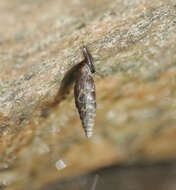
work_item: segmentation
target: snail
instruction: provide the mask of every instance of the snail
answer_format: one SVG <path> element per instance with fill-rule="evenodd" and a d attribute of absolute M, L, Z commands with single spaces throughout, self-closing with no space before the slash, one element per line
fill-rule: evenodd
<path fill-rule="evenodd" d="M 92 136 L 93 132 L 94 120 L 96 113 L 96 97 L 94 79 L 93 81 L 92 73 L 95 73 L 95 69 L 93 64 L 93 60 L 91 55 L 88 50 L 84 45 L 83 47 L 83 51 L 84 59 L 81 63 L 79 68 L 77 72 L 77 76 L 75 82 L 74 90 L 75 104 L 78 110 L 82 124 L 84 130 L 86 135 L 88 138 Z"/>
<path fill-rule="evenodd" d="M 96 113 L 96 99 L 95 86 L 94 81 L 92 77 L 92 73 L 95 73 L 95 69 L 93 63 L 93 59 L 86 46 L 82 47 L 83 52 L 84 60 L 79 63 L 70 69 L 65 75 L 61 83 L 60 89 L 58 94 L 56 97 L 55 102 L 56 106 L 60 101 L 61 99 L 65 99 L 71 88 L 74 83 L 75 83 L 74 90 L 75 106 L 77 107 L 84 130 L 87 137 L 91 137 L 93 133 L 94 120 Z"/>

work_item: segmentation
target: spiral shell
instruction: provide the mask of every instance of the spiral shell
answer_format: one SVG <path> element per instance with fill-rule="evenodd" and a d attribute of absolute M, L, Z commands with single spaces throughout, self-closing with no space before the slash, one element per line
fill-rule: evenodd
<path fill-rule="evenodd" d="M 92 59 L 90 56 L 86 47 L 83 47 L 83 53 L 85 57 L 85 60 L 79 69 L 79 73 L 76 80 L 74 89 L 75 103 L 79 113 L 85 133 L 87 137 L 91 137 L 93 132 L 94 120 L 94 118 L 96 114 L 96 101 L 95 86 L 94 81 L 91 75 L 91 73 L 95 72 L 95 70 L 93 66 Z"/>

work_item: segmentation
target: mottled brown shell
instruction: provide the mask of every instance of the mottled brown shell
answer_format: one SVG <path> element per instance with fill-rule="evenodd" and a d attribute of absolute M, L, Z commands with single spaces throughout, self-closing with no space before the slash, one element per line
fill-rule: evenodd
<path fill-rule="evenodd" d="M 75 103 L 78 110 L 83 127 L 87 137 L 91 137 L 93 132 L 94 120 L 94 118 L 96 114 L 96 101 L 95 86 L 94 81 L 91 75 L 91 72 L 89 66 L 85 63 L 80 67 L 78 76 L 75 83 L 74 93 L 75 99 Z"/>

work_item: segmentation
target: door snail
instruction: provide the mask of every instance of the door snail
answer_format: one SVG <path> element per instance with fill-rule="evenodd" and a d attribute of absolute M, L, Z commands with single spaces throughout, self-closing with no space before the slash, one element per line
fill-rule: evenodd
<path fill-rule="evenodd" d="M 92 57 L 88 50 L 84 45 L 83 48 L 84 62 L 83 60 L 78 71 L 77 77 L 75 81 L 74 91 L 75 103 L 76 106 L 78 110 L 82 124 L 84 130 L 86 135 L 88 138 L 92 136 L 93 132 L 94 120 L 94 118 L 96 114 L 96 99 L 95 86 L 94 81 L 92 77 L 92 73 L 95 73 L 95 69 L 93 63 Z"/>
<path fill-rule="evenodd" d="M 94 81 L 92 77 L 92 73 L 95 73 L 95 69 L 93 64 L 93 60 L 91 55 L 85 45 L 82 48 L 84 59 L 84 60 L 70 69 L 66 74 L 63 79 L 61 83 L 59 92 L 58 96 L 56 96 L 55 104 L 57 104 L 62 99 L 64 99 L 69 92 L 74 82 L 75 82 L 74 90 L 75 104 L 78 110 L 82 124 L 84 130 L 87 137 L 91 137 L 93 133 L 94 120 L 96 113 L 96 101 L 95 86 Z"/>

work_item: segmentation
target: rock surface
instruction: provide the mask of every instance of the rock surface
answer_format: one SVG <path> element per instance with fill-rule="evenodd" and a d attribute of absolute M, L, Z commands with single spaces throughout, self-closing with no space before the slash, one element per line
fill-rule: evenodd
<path fill-rule="evenodd" d="M 40 189 L 43 190 L 84 190 L 86 189 L 105 190 L 109 189 L 114 190 L 118 188 L 120 190 L 129 190 L 133 189 L 138 190 L 154 190 L 158 189 L 163 190 L 172 190 L 176 189 L 176 177 L 175 166 L 176 168 L 175 162 L 164 162 L 160 163 L 148 164 L 142 163 L 144 164 L 130 165 L 117 165 L 119 166 L 114 165 L 110 167 L 102 168 L 91 173 L 77 177 L 67 180 L 63 180 L 60 182 L 56 182 L 48 185 Z"/>
<path fill-rule="evenodd" d="M 45 0 L 7 0 L 0 2 L 0 139 L 0 184 L 8 189 L 25 189 L 36 190 L 53 181 L 67 177 L 79 175 L 113 163 L 121 163 L 168 160 L 176 158 L 176 67 L 176 4 L 171 0 L 166 1 L 158 0 L 154 1 L 140 0 L 133 1 L 127 0 L 102 0 L 86 1 L 76 0 L 72 1 L 66 0 L 49 1 Z M 95 78 L 97 95 L 97 114 L 94 135 L 91 139 L 87 139 L 84 134 L 75 105 L 72 90 L 67 97 L 63 98 L 60 88 L 62 79 L 68 71 L 82 61 L 83 57 L 80 47 L 84 44 L 88 47 L 93 57 L 96 70 Z M 68 83 L 72 82 L 71 76 Z"/>

